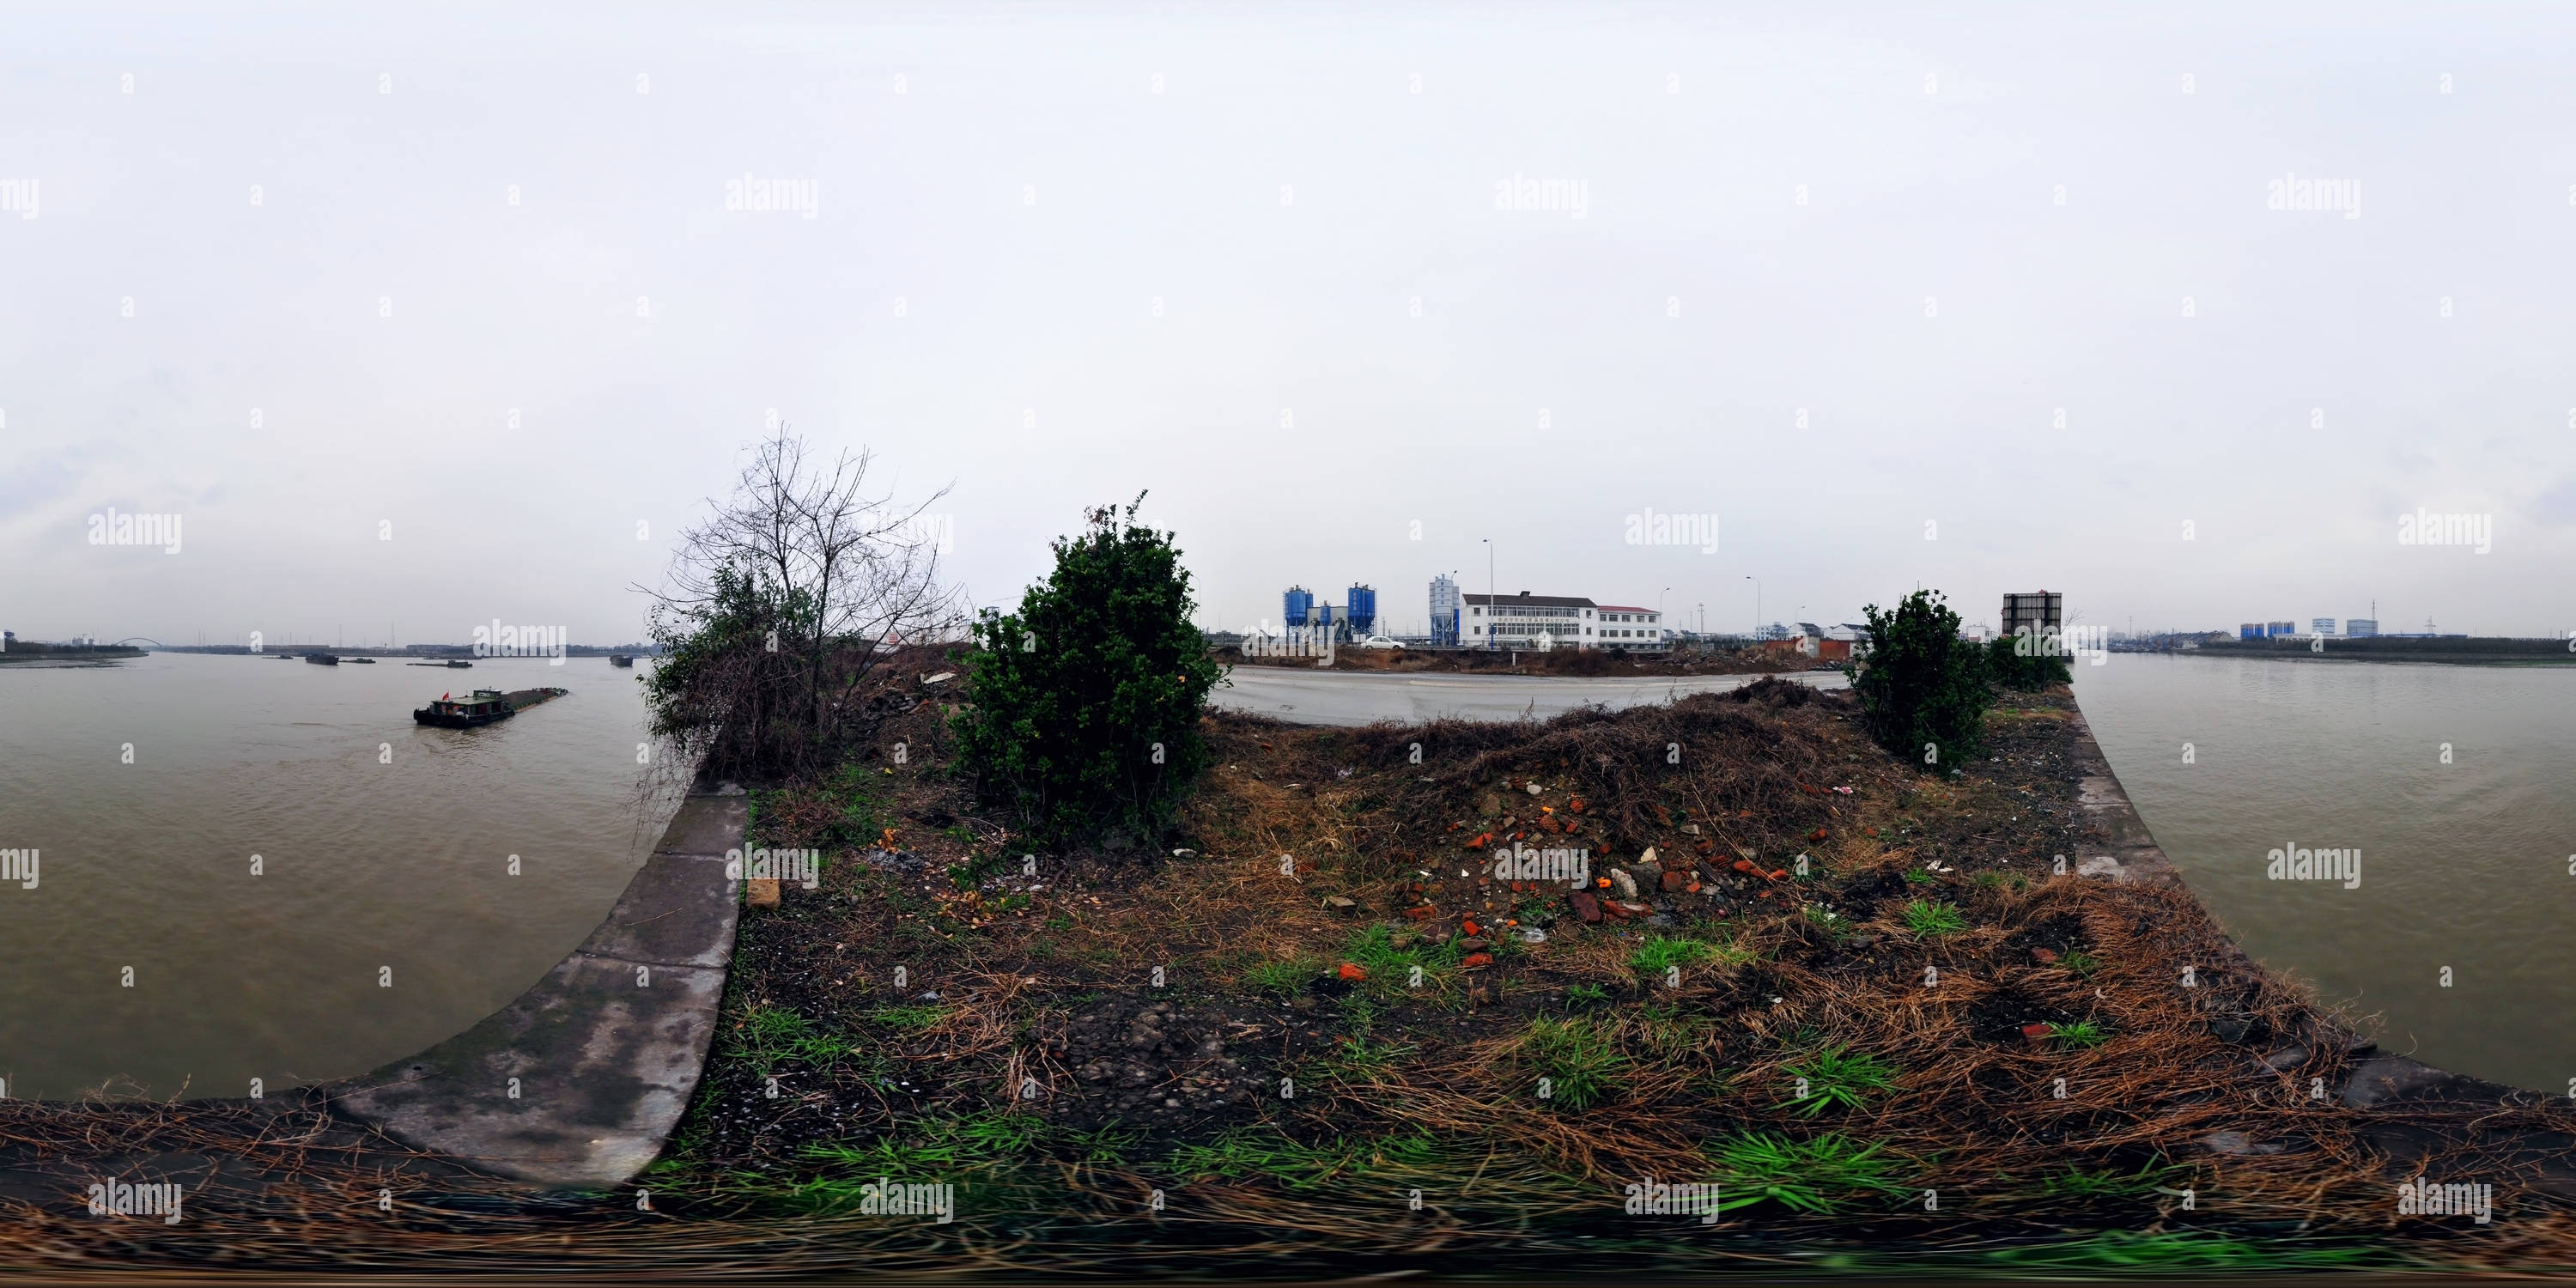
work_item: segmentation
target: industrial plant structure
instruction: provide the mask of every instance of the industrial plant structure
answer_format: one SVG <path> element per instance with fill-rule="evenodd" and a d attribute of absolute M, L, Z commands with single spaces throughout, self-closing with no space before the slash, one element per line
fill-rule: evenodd
<path fill-rule="evenodd" d="M 1322 630 L 1326 637 L 1338 640 L 1365 638 L 1377 630 L 1378 620 L 1374 587 L 1357 583 L 1348 589 L 1346 603 L 1340 606 L 1317 602 L 1312 591 L 1294 584 L 1283 594 L 1283 625 L 1287 628 L 1313 627 Z"/>

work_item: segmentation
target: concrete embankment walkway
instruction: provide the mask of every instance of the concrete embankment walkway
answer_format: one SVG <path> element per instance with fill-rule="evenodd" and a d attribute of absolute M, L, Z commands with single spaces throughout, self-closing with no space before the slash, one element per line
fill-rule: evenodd
<path fill-rule="evenodd" d="M 691 792 L 608 916 L 581 946 L 507 1007 L 472 1028 L 415 1056 L 326 1089 L 336 1114 L 363 1122 L 406 1144 L 450 1155 L 478 1169 L 554 1188 L 600 1188 L 624 1184 L 652 1162 L 684 1113 L 705 1066 L 735 938 L 740 886 L 726 871 L 727 851 L 741 848 L 748 814 L 741 789 L 726 784 Z"/>

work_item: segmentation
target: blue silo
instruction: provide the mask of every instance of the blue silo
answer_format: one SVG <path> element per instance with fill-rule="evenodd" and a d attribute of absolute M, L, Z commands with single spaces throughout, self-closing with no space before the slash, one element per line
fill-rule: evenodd
<path fill-rule="evenodd" d="M 1314 605 L 1314 595 L 1301 586 L 1291 586 L 1284 595 L 1284 625 L 1292 629 L 1306 625 Z"/>
<path fill-rule="evenodd" d="M 1376 633 L 1375 593 L 1373 588 L 1365 585 L 1354 585 L 1349 588 L 1345 605 L 1345 614 L 1351 633 L 1357 637 L 1365 637 Z"/>

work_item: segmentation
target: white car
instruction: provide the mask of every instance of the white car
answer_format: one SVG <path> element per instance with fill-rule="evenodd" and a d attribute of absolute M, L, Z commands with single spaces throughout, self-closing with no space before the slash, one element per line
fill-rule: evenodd
<path fill-rule="evenodd" d="M 1404 645 L 1393 638 L 1381 635 L 1371 635 L 1360 642 L 1360 647 L 1370 649 L 1389 649 L 1402 650 Z"/>

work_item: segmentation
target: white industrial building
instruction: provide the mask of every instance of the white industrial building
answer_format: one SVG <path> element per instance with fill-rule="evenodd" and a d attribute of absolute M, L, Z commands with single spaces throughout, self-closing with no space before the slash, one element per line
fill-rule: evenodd
<path fill-rule="evenodd" d="M 1640 607 L 1599 605 L 1587 597 L 1548 596 L 1524 592 L 1508 596 L 1464 594 L 1458 642 L 1467 647 L 1540 650 L 1556 648 L 1610 648 L 1626 650 L 1661 650 L 1668 646 L 1659 611 Z"/>
<path fill-rule="evenodd" d="M 1635 651 L 1662 650 L 1667 647 L 1666 633 L 1657 610 L 1633 606 L 1601 605 L 1597 607 L 1598 641 L 1602 648 Z"/>

